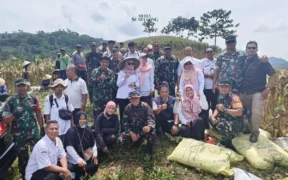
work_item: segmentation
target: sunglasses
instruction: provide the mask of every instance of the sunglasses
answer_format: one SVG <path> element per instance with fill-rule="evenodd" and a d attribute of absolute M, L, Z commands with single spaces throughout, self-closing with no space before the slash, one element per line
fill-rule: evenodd
<path fill-rule="evenodd" d="M 232 44 L 236 42 L 235 40 L 230 40 L 226 41 L 226 44 Z"/>
<path fill-rule="evenodd" d="M 258 47 L 248 47 L 246 48 L 250 50 L 254 50 Z"/>
<path fill-rule="evenodd" d="M 130 65 L 128 66 L 133 65 L 135 64 L 132 62 L 128 62 L 127 65 Z"/>
<path fill-rule="evenodd" d="M 129 99 L 134 100 L 139 99 L 139 97 L 132 97 Z"/>
<path fill-rule="evenodd" d="M 207 54 L 212 54 L 214 52 L 212 51 L 206 51 Z"/>

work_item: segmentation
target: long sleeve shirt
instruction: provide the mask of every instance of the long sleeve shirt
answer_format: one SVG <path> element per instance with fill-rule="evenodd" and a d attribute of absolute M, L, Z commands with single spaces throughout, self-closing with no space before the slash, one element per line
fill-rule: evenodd
<path fill-rule="evenodd" d="M 204 76 L 202 72 L 203 71 L 200 71 L 197 78 L 198 80 L 196 84 L 191 84 L 194 86 L 196 93 L 199 93 L 204 91 Z M 185 80 L 181 78 L 180 80 L 179 87 L 180 85 L 179 90 L 182 95 L 186 84 Z"/>
<path fill-rule="evenodd" d="M 150 92 L 154 90 L 154 77 L 153 68 L 151 68 L 149 72 L 147 72 L 145 77 L 144 82 L 142 86 L 140 84 L 139 91 L 140 95 L 143 96 L 149 96 Z M 138 79 L 139 77 L 139 83 L 141 83 L 141 72 L 137 72 L 139 73 Z"/>
<path fill-rule="evenodd" d="M 0 95 L 8 95 L 8 91 L 6 85 L 2 85 L 0 88 Z"/>
<path fill-rule="evenodd" d="M 133 91 L 138 87 L 139 87 L 139 74 L 136 72 L 135 74 L 131 74 L 128 78 L 125 79 L 125 73 L 122 71 L 120 71 L 118 75 L 117 82 L 118 83 L 116 83 L 118 87 L 117 94 L 116 98 L 119 99 L 124 99 L 128 98 L 128 94 Z M 132 82 L 134 82 L 136 87 L 131 87 L 128 85 Z"/>

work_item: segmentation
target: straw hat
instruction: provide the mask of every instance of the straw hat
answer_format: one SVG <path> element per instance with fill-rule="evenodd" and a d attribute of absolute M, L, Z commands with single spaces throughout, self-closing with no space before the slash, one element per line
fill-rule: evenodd
<path fill-rule="evenodd" d="M 134 61 L 134 70 L 135 70 L 139 67 L 140 63 L 140 61 L 136 58 L 132 57 L 128 57 L 120 61 L 119 66 L 119 70 L 120 70 L 124 69 L 126 61 Z"/>
<path fill-rule="evenodd" d="M 0 86 L 6 85 L 5 84 L 5 80 L 2 78 L 0 78 Z"/>
<path fill-rule="evenodd" d="M 152 49 L 154 47 L 150 44 L 148 44 L 147 47 L 148 49 Z"/>
<path fill-rule="evenodd" d="M 46 73 L 42 80 L 49 80 L 53 77 L 51 75 L 47 74 Z"/>
<path fill-rule="evenodd" d="M 49 86 L 52 88 L 52 89 L 57 86 L 60 85 L 61 85 L 65 88 L 63 89 L 67 88 L 67 86 L 63 79 L 59 78 L 55 80 L 52 85 Z"/>
<path fill-rule="evenodd" d="M 23 62 L 23 67 L 24 67 L 30 64 L 32 62 L 26 61 Z"/>

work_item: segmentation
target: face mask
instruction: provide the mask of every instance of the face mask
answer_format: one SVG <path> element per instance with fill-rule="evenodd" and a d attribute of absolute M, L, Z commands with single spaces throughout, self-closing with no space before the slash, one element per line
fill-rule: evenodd
<path fill-rule="evenodd" d="M 106 112 L 105 113 L 107 117 L 110 117 L 114 114 L 111 114 L 111 115 Z"/>
<path fill-rule="evenodd" d="M 85 126 L 87 125 L 83 125 L 79 127 L 84 128 L 87 127 Z"/>

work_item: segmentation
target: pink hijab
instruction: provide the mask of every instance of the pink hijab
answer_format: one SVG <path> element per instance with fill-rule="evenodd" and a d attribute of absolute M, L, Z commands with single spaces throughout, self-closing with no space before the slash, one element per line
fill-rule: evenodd
<path fill-rule="evenodd" d="M 199 73 L 201 70 L 197 68 L 194 67 L 194 63 L 193 63 L 192 58 L 188 58 L 190 59 L 186 59 L 183 65 L 183 74 L 181 76 L 181 80 L 182 78 L 185 82 L 185 84 L 190 84 L 194 86 L 198 83 L 198 77 Z M 191 62 L 193 65 L 193 68 L 190 70 L 185 70 L 185 68 L 184 67 L 187 62 Z"/>
<path fill-rule="evenodd" d="M 151 69 L 152 67 L 147 61 L 146 64 L 143 66 L 142 58 L 140 61 L 140 67 L 139 65 L 138 70 L 141 74 L 140 75 L 140 87 L 142 87 L 144 83 L 145 77 L 148 71 L 149 72 Z"/>
<path fill-rule="evenodd" d="M 189 85 L 191 84 L 187 85 L 186 85 L 184 89 L 182 103 L 182 112 L 185 118 L 189 120 L 193 120 L 199 117 L 198 115 L 201 111 L 200 102 L 193 85 Z M 191 87 L 194 92 L 193 96 L 192 98 L 187 96 L 186 91 L 187 88 Z"/>
<path fill-rule="evenodd" d="M 113 106 L 116 110 L 116 106 L 115 102 L 111 101 L 109 101 L 106 105 L 104 111 L 104 113 L 103 113 L 106 118 L 109 119 L 111 118 L 107 116 L 106 117 L 106 113 L 107 111 L 109 106 Z"/>

